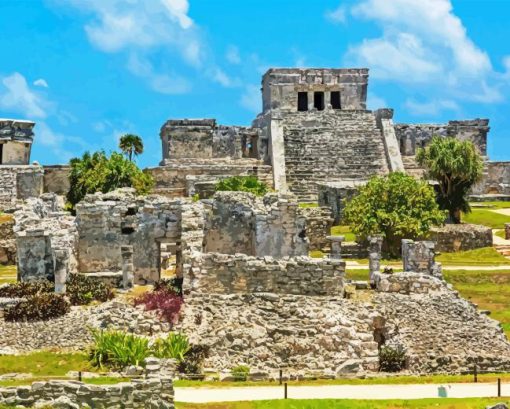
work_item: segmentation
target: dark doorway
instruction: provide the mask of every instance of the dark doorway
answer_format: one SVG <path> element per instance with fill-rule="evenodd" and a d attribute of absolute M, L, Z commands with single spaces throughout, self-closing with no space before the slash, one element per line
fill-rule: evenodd
<path fill-rule="evenodd" d="M 338 91 L 332 91 L 331 94 L 331 105 L 333 109 L 341 109 L 341 105 L 340 92 Z"/>
<path fill-rule="evenodd" d="M 3 144 L 0 144 L 0 164 L 4 163 L 3 162 Z"/>
<path fill-rule="evenodd" d="M 324 110 L 325 106 L 324 92 L 315 92 L 314 95 L 314 106 L 317 110 L 321 111 Z"/>
<path fill-rule="evenodd" d="M 307 111 L 308 109 L 308 93 L 306 92 L 298 92 L 298 111 Z"/>

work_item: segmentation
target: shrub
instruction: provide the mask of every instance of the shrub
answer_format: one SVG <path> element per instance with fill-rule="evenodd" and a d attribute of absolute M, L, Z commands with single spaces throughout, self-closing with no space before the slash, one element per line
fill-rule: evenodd
<path fill-rule="evenodd" d="M 0 297 L 11 298 L 28 298 L 38 294 L 48 293 L 52 293 L 54 290 L 54 285 L 50 281 L 44 280 L 39 281 L 19 282 L 10 284 L 0 287 Z"/>
<path fill-rule="evenodd" d="M 114 298 L 114 293 L 112 289 L 101 282 L 93 279 L 82 274 L 71 274 L 66 284 L 66 293 L 72 305 L 84 305 L 89 303 L 94 300 L 104 302 Z"/>
<path fill-rule="evenodd" d="M 35 321 L 46 320 L 56 318 L 64 315 L 70 311 L 70 305 L 63 295 L 51 293 L 38 293 L 22 301 L 17 304 L 7 308 L 4 312 L 4 317 L 6 321 Z"/>
<path fill-rule="evenodd" d="M 180 362 L 183 360 L 186 354 L 190 349 L 188 338 L 186 336 L 179 333 L 171 333 L 165 338 L 158 338 L 154 343 L 152 349 L 155 356 L 161 358 L 171 358 L 176 359 Z"/>
<path fill-rule="evenodd" d="M 425 236 L 433 225 L 442 225 L 447 215 L 438 209 L 433 188 L 429 186 L 427 182 L 417 180 L 412 177 L 400 172 L 395 172 L 385 176 L 373 176 L 366 185 L 361 187 L 358 194 L 346 203 L 344 214 L 345 219 L 350 226 L 353 233 L 362 240 L 371 235 L 381 234 L 384 238 L 383 245 L 383 252 L 390 257 L 399 257 L 402 238 L 415 239 Z"/>
<path fill-rule="evenodd" d="M 202 371 L 205 358 L 207 358 L 209 354 L 209 347 L 204 345 L 192 345 L 188 351 L 185 355 L 183 360 L 179 362 L 178 367 L 179 372 L 189 375 L 193 375 L 200 374 Z"/>
<path fill-rule="evenodd" d="M 387 346 L 382 346 L 379 351 L 379 370 L 382 372 L 398 372 L 402 370 L 406 367 L 406 358 L 405 351 L 401 348 L 394 348 Z"/>
<path fill-rule="evenodd" d="M 182 297 L 175 293 L 175 292 L 164 289 L 160 289 L 160 290 L 148 292 L 135 299 L 134 304 L 137 305 L 144 305 L 146 311 L 156 311 L 160 318 L 174 325 L 178 321 L 179 315 L 183 301 Z"/>
<path fill-rule="evenodd" d="M 170 279 L 163 279 L 157 280 L 154 284 L 153 291 L 158 291 L 162 290 L 182 296 L 182 283 L 183 279 L 181 278 L 172 278 Z"/>
<path fill-rule="evenodd" d="M 235 381 L 246 381 L 248 377 L 250 370 L 249 366 L 243 365 L 238 365 L 231 370 L 231 374 L 234 378 Z"/>
<path fill-rule="evenodd" d="M 216 191 L 240 191 L 252 193 L 258 196 L 264 196 L 269 190 L 266 184 L 258 180 L 258 178 L 254 176 L 235 176 L 220 180 L 216 185 L 215 188 Z"/>
<path fill-rule="evenodd" d="M 150 354 L 149 341 L 145 338 L 120 331 L 112 330 L 105 331 L 95 330 L 91 330 L 94 340 L 94 344 L 89 353 L 89 359 L 94 366 L 102 368 L 106 366 L 112 367 L 118 369 L 122 369 L 128 366 L 133 365 L 139 366 Z"/>

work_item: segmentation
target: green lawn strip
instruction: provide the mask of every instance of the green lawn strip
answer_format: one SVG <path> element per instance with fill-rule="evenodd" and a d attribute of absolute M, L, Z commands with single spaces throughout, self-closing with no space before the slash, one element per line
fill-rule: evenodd
<path fill-rule="evenodd" d="M 11 265 L 3 266 L 5 265 L 0 265 L 0 278 L 3 279 L 9 279 L 13 277 L 16 278 L 17 273 L 17 269 L 15 265 Z"/>
<path fill-rule="evenodd" d="M 331 229 L 331 235 L 336 236 L 340 235 L 345 236 L 345 241 L 348 242 L 353 242 L 357 239 L 354 233 L 352 233 L 349 226 L 333 226 Z"/>
<path fill-rule="evenodd" d="M 87 354 L 81 353 L 59 353 L 48 351 L 39 351 L 34 353 L 19 355 L 0 355 L 0 374 L 13 373 L 31 373 L 34 377 L 53 376 L 64 376 L 70 371 L 95 371 L 89 363 Z"/>
<path fill-rule="evenodd" d="M 319 207 L 318 203 L 308 202 L 309 203 L 304 202 L 303 203 L 299 203 L 299 208 L 315 208 Z"/>
<path fill-rule="evenodd" d="M 509 403 L 508 399 L 502 398 L 457 398 L 453 399 L 439 398 L 434 398 L 430 399 L 408 400 L 332 400 L 328 399 L 310 400 L 295 400 L 291 399 L 285 400 L 256 401 L 244 402 L 231 402 L 202 404 L 180 403 L 176 403 L 176 409 L 398 409 L 402 408 L 421 409 L 478 409 L 501 402 Z"/>
<path fill-rule="evenodd" d="M 499 209 L 510 208 L 510 201 L 493 201 L 491 202 L 471 202 L 470 204 L 473 209 L 478 208 L 486 208 Z"/>
<path fill-rule="evenodd" d="M 489 227 L 493 229 L 499 229 L 504 228 L 505 223 L 510 223 L 510 216 L 505 215 L 492 211 L 488 209 L 472 209 L 472 212 L 462 215 L 462 222 L 466 223 L 482 225 Z"/>
<path fill-rule="evenodd" d="M 436 257 L 436 261 L 440 262 L 444 265 L 455 265 L 478 266 L 503 265 L 510 265 L 510 260 L 506 258 L 499 253 L 492 247 L 482 248 L 473 250 L 450 253 L 443 253 Z"/>

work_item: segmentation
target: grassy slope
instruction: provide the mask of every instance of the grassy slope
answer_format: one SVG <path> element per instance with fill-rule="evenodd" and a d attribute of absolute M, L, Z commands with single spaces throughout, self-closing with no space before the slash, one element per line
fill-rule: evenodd
<path fill-rule="evenodd" d="M 2 284 L 14 282 L 16 281 L 16 266 L 6 266 L 0 265 L 0 285 Z"/>
<path fill-rule="evenodd" d="M 345 236 L 345 241 L 348 242 L 354 242 L 356 238 L 354 234 L 355 233 L 352 233 L 349 226 L 333 226 L 331 229 L 331 235 L 341 235 Z"/>
<path fill-rule="evenodd" d="M 87 355 L 83 353 L 59 353 L 47 351 L 43 351 L 22 355 L 0 355 L 0 374 L 13 373 L 30 373 L 36 377 L 41 376 L 63 376 L 70 371 L 93 371 L 88 361 Z"/>
<path fill-rule="evenodd" d="M 192 404 L 176 403 L 176 409 L 320 409 L 398 409 L 402 408 L 421 409 L 479 409 L 491 404 L 494 405 L 499 402 L 509 402 L 505 398 L 493 399 L 434 399 L 412 400 L 374 400 L 370 401 L 356 400 L 279 400 L 247 402 L 218 403 L 210 404 Z"/>
<path fill-rule="evenodd" d="M 436 260 L 444 265 L 467 265 L 476 266 L 499 265 L 510 265 L 510 260 L 501 255 L 493 247 L 487 247 L 473 250 L 451 253 L 443 253 L 436 257 Z"/>
<path fill-rule="evenodd" d="M 482 225 L 489 227 L 493 229 L 500 229 L 504 228 L 504 223 L 510 223 L 510 217 L 502 214 L 496 213 L 488 209 L 472 209 L 472 212 L 467 214 L 463 215 L 462 220 L 465 223 L 477 224 Z"/>

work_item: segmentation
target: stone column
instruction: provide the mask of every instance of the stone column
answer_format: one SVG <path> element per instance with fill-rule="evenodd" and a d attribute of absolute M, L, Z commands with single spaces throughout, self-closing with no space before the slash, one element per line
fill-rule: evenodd
<path fill-rule="evenodd" d="M 333 259 L 341 260 L 342 259 L 341 252 L 341 243 L 345 241 L 345 237 L 343 236 L 326 236 L 327 240 L 331 242 L 331 247 L 330 258 Z"/>
<path fill-rule="evenodd" d="M 69 249 L 61 248 L 57 248 L 53 250 L 54 283 L 55 287 L 55 293 L 66 293 L 66 282 L 68 277 L 70 253 Z"/>
<path fill-rule="evenodd" d="M 134 278 L 133 255 L 133 247 L 129 245 L 121 246 L 122 267 L 123 277 L 123 287 L 125 290 L 130 289 L 134 286 Z"/>
<path fill-rule="evenodd" d="M 379 235 L 375 235 L 368 238 L 369 246 L 368 244 L 369 262 L 369 273 L 370 281 L 373 281 L 373 274 L 379 272 L 380 272 L 380 264 L 382 248 L 383 237 Z"/>
<path fill-rule="evenodd" d="M 308 110 L 310 111 L 314 109 L 314 93 L 313 91 L 309 91 L 308 94 Z"/>
<path fill-rule="evenodd" d="M 324 94 L 324 105 L 326 110 L 328 109 L 332 109 L 331 102 L 331 92 L 329 91 L 325 91 Z"/>
<path fill-rule="evenodd" d="M 510 240 L 510 223 L 506 223 L 505 226 L 505 238 L 506 240 Z"/>

